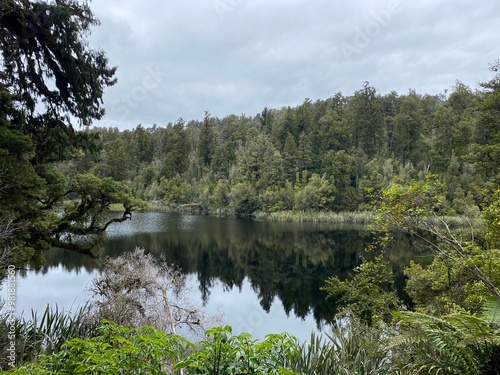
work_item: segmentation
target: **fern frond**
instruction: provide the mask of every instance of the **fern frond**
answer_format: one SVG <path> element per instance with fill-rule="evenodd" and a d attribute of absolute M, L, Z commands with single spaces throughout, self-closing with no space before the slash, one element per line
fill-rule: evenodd
<path fill-rule="evenodd" d="M 496 324 L 500 324 L 500 300 L 496 299 L 492 299 L 485 302 L 485 303 L 483 307 L 483 312 L 482 310 L 484 320 L 491 323 Z"/>
<path fill-rule="evenodd" d="M 400 312 L 398 315 L 403 334 L 393 338 L 388 350 L 403 348 L 412 354 L 408 354 L 403 351 L 402 358 L 412 357 L 414 363 L 408 363 L 403 367 L 411 373 L 480 374 L 484 363 L 488 361 L 492 353 L 492 349 L 499 344 L 498 336 L 491 325 L 483 318 L 462 311 L 441 317 L 437 317 L 425 314 L 413 312 Z"/>

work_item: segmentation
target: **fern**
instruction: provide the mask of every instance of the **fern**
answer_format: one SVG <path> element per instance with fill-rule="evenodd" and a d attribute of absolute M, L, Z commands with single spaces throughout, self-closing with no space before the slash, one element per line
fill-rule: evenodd
<path fill-rule="evenodd" d="M 485 303 L 483 307 L 483 316 L 484 320 L 497 325 L 500 325 L 500 300 L 496 299 L 492 299 L 485 302 Z"/>
<path fill-rule="evenodd" d="M 464 311 L 460 311 L 440 318 L 425 314 L 413 312 L 401 312 L 396 314 L 400 320 L 399 324 L 402 334 L 393 338 L 387 350 L 394 352 L 399 359 L 400 366 L 406 372 L 418 374 L 437 374 L 441 373 L 452 374 L 472 374 L 497 373 L 494 366 L 500 345 L 498 330 L 482 317 L 475 316 Z"/>

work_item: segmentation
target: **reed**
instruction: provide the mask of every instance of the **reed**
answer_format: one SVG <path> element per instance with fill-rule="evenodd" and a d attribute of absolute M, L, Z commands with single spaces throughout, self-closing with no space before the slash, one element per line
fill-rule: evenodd
<path fill-rule="evenodd" d="M 358 224 L 365 225 L 374 224 L 377 215 L 377 211 L 346 211 L 342 212 L 322 211 L 304 211 L 290 210 L 288 211 L 282 211 L 272 212 L 258 211 L 253 214 L 253 219 L 261 221 L 290 222 L 302 222 L 348 224 Z M 147 210 L 155 212 L 177 212 L 193 214 L 227 217 L 235 216 L 234 210 L 226 208 L 211 210 L 198 204 L 171 204 L 160 201 L 154 201 L 149 203 Z M 448 215 L 450 216 L 428 217 L 431 223 L 445 222 L 451 228 L 465 228 L 478 223 L 478 218 L 470 217 L 462 215 Z"/>
<path fill-rule="evenodd" d="M 375 213 L 371 211 L 336 212 L 318 211 L 281 211 L 277 212 L 259 212 L 255 213 L 255 220 L 290 222 L 316 222 L 339 223 L 349 223 L 362 224 L 364 225 L 373 223 L 375 217 Z"/>

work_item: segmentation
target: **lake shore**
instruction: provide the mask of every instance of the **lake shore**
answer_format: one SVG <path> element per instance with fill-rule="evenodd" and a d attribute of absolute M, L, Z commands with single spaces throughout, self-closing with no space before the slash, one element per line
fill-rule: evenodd
<path fill-rule="evenodd" d="M 256 211 L 250 216 L 246 216 L 246 218 L 258 221 L 283 222 L 297 222 L 347 224 L 360 224 L 366 226 L 374 223 L 377 215 L 376 211 L 346 211 L 342 212 L 322 211 L 290 211 L 278 211 L 274 212 Z M 201 205 L 196 203 L 188 204 L 172 204 L 159 201 L 149 202 L 145 211 L 156 212 L 174 212 L 197 215 L 204 215 L 218 217 L 239 217 L 230 208 L 211 211 Z M 444 222 L 451 227 L 468 227 L 476 223 L 477 218 L 460 215 L 448 215 L 436 217 L 436 220 Z M 123 211 L 123 206 L 119 205 L 113 205 L 109 208 L 113 211 Z"/>

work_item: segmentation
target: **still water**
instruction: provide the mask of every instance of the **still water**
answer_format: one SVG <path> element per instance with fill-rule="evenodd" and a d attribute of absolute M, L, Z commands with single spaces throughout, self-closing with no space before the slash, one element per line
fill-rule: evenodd
<path fill-rule="evenodd" d="M 370 234 L 360 226 L 304 223 L 272 223 L 230 218 L 185 215 L 176 213 L 135 213 L 131 221 L 110 226 L 104 254 L 114 257 L 138 246 L 171 264 L 177 264 L 186 275 L 190 289 L 188 296 L 209 314 L 220 312 L 224 314 L 224 323 L 232 325 L 234 333 L 249 332 L 256 338 L 261 339 L 267 334 L 286 331 L 305 341 L 311 332 L 325 329 L 336 313 L 336 301 L 326 299 L 320 288 L 328 277 L 336 275 L 342 278 L 348 277 L 363 258 L 370 259 L 375 255 L 363 252 L 370 239 Z M 73 311 L 88 299 L 91 280 L 98 274 L 99 261 L 63 250 L 53 250 L 47 254 L 45 267 L 27 272 L 17 277 L 17 312 L 30 317 L 30 310 L 41 311 L 49 304 Z M 402 269 L 419 254 L 416 248 L 409 238 L 402 237 L 389 251 L 388 255 L 395 269 L 398 284 L 402 289 L 403 281 Z"/>

